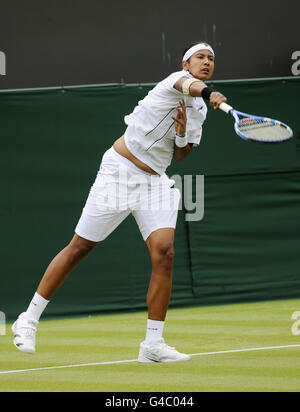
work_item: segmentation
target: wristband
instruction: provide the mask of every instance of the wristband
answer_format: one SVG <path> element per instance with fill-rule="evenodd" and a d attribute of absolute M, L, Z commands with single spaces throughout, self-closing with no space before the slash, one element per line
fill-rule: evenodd
<path fill-rule="evenodd" d="M 182 148 L 186 146 L 188 142 L 187 143 L 187 138 L 184 134 L 184 136 L 182 136 L 175 134 L 175 145 L 180 148 Z"/>
<path fill-rule="evenodd" d="M 215 90 L 209 87 L 206 87 L 202 90 L 201 95 L 204 99 L 208 100 L 210 99 L 210 95 L 214 92 L 215 92 Z"/>

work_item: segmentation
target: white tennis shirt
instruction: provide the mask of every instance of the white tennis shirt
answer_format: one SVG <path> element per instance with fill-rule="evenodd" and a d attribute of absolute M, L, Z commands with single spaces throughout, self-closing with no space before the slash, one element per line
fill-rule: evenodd
<path fill-rule="evenodd" d="M 175 130 L 174 121 L 171 116 L 176 117 L 177 114 L 176 107 L 180 107 L 179 100 L 185 99 L 187 111 L 187 123 L 186 134 L 189 143 L 193 143 L 195 146 L 199 145 L 202 134 L 202 126 L 205 120 L 207 112 L 207 108 L 205 103 L 201 97 L 187 97 L 173 87 L 178 80 L 183 77 L 194 77 L 188 72 L 183 70 L 178 72 L 173 73 L 165 79 L 158 83 L 148 94 L 144 99 L 140 101 L 132 113 L 124 118 L 127 128 L 125 132 L 125 142 L 128 149 L 134 156 L 149 166 L 160 175 L 164 174 L 171 162 L 173 157 Z"/>

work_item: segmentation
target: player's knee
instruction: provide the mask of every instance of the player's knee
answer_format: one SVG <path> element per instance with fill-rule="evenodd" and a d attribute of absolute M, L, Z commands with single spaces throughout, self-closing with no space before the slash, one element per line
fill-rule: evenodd
<path fill-rule="evenodd" d="M 152 254 L 152 261 L 154 266 L 162 268 L 169 270 L 171 270 L 173 265 L 174 260 L 174 256 L 175 254 L 173 244 L 160 244 L 155 250 Z"/>
<path fill-rule="evenodd" d="M 75 260 L 80 260 L 86 256 L 94 249 L 95 246 L 96 245 L 88 241 L 79 241 L 81 242 L 70 243 L 68 247 L 69 249 L 70 257 Z"/>

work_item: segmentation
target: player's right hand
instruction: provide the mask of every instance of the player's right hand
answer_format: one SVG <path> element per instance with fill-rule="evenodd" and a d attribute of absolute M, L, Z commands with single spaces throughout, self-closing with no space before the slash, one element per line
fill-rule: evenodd
<path fill-rule="evenodd" d="M 218 92 L 212 92 L 210 96 L 210 105 L 216 110 L 219 108 L 220 104 L 224 102 L 225 103 L 227 102 L 227 98 L 222 94 Z"/>

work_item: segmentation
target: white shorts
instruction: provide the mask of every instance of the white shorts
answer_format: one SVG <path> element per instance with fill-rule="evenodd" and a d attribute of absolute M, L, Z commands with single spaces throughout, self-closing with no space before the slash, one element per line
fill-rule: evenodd
<path fill-rule="evenodd" d="M 118 153 L 111 147 L 103 156 L 99 171 L 90 192 L 81 216 L 75 230 L 76 234 L 88 240 L 96 242 L 101 241 L 108 237 L 127 216 L 132 213 L 138 225 L 144 241 L 154 231 L 161 228 L 175 228 L 176 224 L 180 197 L 179 189 L 173 188 L 174 181 L 169 179 L 166 174 L 161 176 L 148 173 L 140 169 Z"/>

